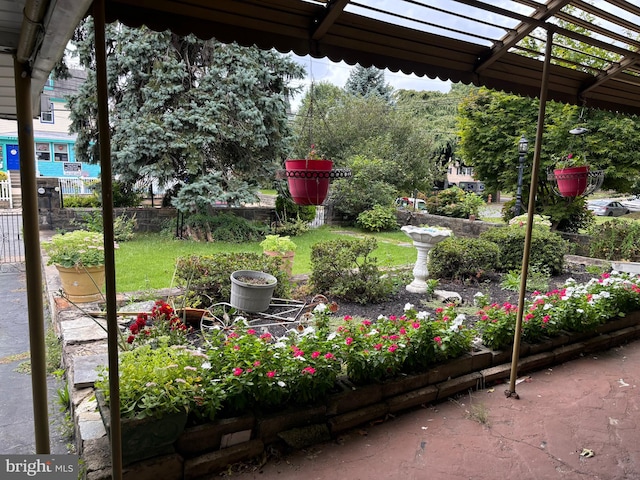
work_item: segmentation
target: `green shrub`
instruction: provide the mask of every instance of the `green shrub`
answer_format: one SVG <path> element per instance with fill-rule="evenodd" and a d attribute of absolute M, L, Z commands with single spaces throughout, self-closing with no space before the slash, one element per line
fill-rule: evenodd
<path fill-rule="evenodd" d="M 291 282 L 282 264 L 282 260 L 277 257 L 269 257 L 256 253 L 218 253 L 211 255 L 195 255 L 177 258 L 175 276 L 177 286 L 185 288 L 186 304 L 190 306 L 199 306 L 208 307 L 214 303 L 229 302 L 230 298 L 231 283 L 230 276 L 233 271 L 240 270 L 255 270 L 269 273 L 277 278 L 278 282 L 273 296 L 279 298 L 289 298 L 291 290 Z"/>
<path fill-rule="evenodd" d="M 598 225 L 594 225 L 588 229 L 588 233 L 591 237 L 589 248 L 589 255 L 592 257 L 609 260 L 617 260 L 638 261 L 640 258 L 640 224 L 618 219 L 613 219 Z"/>
<path fill-rule="evenodd" d="M 547 272 L 542 272 L 532 268 L 528 270 L 527 281 L 527 291 L 530 292 L 536 291 L 541 292 L 546 292 L 549 288 L 549 276 Z M 503 278 L 500 285 L 503 289 L 517 292 L 520 290 L 521 276 L 521 270 L 513 270 L 506 273 Z"/>
<path fill-rule="evenodd" d="M 94 193 L 89 195 L 69 195 L 63 197 L 63 206 L 66 208 L 95 208 L 100 207 L 101 203 L 100 199 L 98 195 Z"/>
<path fill-rule="evenodd" d="M 121 215 L 114 218 L 113 228 L 115 241 L 120 242 L 128 241 L 133 239 L 137 222 L 135 213 L 131 215 Z M 81 215 L 81 221 L 72 221 L 73 224 L 79 224 L 82 228 L 92 232 L 103 233 L 103 217 L 101 211 L 95 211 L 90 213 Z"/>
<path fill-rule="evenodd" d="M 398 225 L 395 207 L 384 207 L 380 205 L 376 205 L 371 209 L 360 213 L 357 218 L 357 225 L 364 230 L 372 232 L 389 231 L 398 230 Z"/>
<path fill-rule="evenodd" d="M 391 279 L 382 277 L 377 266 L 377 259 L 370 257 L 370 253 L 377 247 L 377 242 L 373 237 L 368 239 L 339 239 L 322 242 L 312 245 L 311 260 L 312 271 L 310 281 L 317 293 L 323 293 L 358 303 L 379 302 L 389 297 L 394 289 Z"/>
<path fill-rule="evenodd" d="M 430 252 L 428 263 L 429 276 L 433 278 L 452 279 L 481 279 L 489 273 L 493 273 L 498 260 L 499 248 L 490 242 L 476 238 L 456 237 L 450 237 L 435 246 Z"/>
<path fill-rule="evenodd" d="M 280 223 L 286 223 L 292 221 L 300 220 L 305 223 L 311 222 L 315 218 L 316 212 L 316 207 L 312 205 L 307 205 L 307 206 L 295 204 L 291 198 L 279 194 L 276 198 L 275 205 L 275 209 Z"/>
<path fill-rule="evenodd" d="M 468 192 L 455 186 L 441 191 L 436 194 L 427 198 L 426 201 L 427 211 L 431 214 L 459 218 L 467 218 L 471 215 L 478 216 L 479 208 L 485 204 L 481 197 L 472 192 Z"/>
<path fill-rule="evenodd" d="M 255 222 L 251 222 L 241 217 L 232 214 L 224 213 L 220 213 L 214 216 L 202 214 L 193 214 L 185 219 L 185 225 L 188 237 L 195 240 L 204 241 L 216 241 L 236 243 L 241 243 L 261 240 L 267 232 L 267 228 L 265 226 Z"/>
<path fill-rule="evenodd" d="M 564 265 L 564 255 L 568 252 L 569 244 L 558 233 L 549 231 L 547 227 L 534 225 L 532 232 L 529 266 L 539 271 L 548 271 L 550 275 L 557 275 L 562 273 Z M 481 239 L 490 241 L 498 246 L 500 251 L 500 261 L 497 267 L 499 271 L 507 272 L 521 269 L 526 229 L 517 225 L 506 227 L 495 227 L 480 234 Z"/>

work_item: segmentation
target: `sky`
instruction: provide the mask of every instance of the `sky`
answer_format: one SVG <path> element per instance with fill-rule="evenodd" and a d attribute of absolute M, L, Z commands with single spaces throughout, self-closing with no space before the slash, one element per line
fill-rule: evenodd
<path fill-rule="evenodd" d="M 303 86 L 303 91 L 292 99 L 292 109 L 294 112 L 298 110 L 301 101 L 312 82 L 318 83 L 323 82 L 327 82 L 343 88 L 346 83 L 351 71 L 354 67 L 344 62 L 336 63 L 326 58 L 318 59 L 308 56 L 302 57 L 291 54 L 293 59 L 305 67 L 307 74 L 306 78 L 296 82 L 292 82 L 292 86 Z M 407 75 L 400 72 L 392 72 L 385 69 L 385 82 L 389 84 L 395 89 L 402 89 L 422 91 L 440 91 L 445 93 L 449 91 L 451 82 L 437 79 L 433 80 L 428 77 L 419 77 L 415 75 Z"/>

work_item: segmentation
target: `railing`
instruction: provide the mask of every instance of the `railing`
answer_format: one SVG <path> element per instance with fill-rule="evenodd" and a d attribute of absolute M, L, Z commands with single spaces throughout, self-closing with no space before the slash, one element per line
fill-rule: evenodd
<path fill-rule="evenodd" d="M 63 195 L 88 195 L 93 193 L 93 189 L 97 182 L 95 179 L 71 178 L 58 178 L 60 190 Z"/>
<path fill-rule="evenodd" d="M 11 183 L 10 178 L 6 178 L 8 179 L 0 181 L 0 202 L 9 202 L 9 208 L 13 208 L 13 201 L 11 193 Z"/>

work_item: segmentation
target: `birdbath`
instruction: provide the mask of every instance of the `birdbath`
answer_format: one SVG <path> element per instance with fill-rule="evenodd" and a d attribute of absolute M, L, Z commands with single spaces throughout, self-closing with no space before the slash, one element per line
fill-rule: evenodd
<path fill-rule="evenodd" d="M 427 260 L 430 250 L 438 243 L 448 238 L 451 234 L 451 230 L 432 227 L 418 227 L 417 226 L 404 226 L 400 229 L 413 240 L 413 244 L 417 250 L 417 259 L 413 271 L 414 279 L 410 284 L 406 286 L 406 290 L 413 293 L 427 293 L 427 285 L 426 280 L 428 276 Z"/>

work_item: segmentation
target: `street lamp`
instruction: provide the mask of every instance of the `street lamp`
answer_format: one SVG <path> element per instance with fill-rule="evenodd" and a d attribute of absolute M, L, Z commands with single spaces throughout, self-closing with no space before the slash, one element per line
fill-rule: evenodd
<path fill-rule="evenodd" d="M 522 135 L 518 145 L 519 156 L 518 175 L 517 191 L 516 196 L 516 201 L 514 209 L 515 216 L 519 216 L 522 208 L 522 191 L 523 175 L 524 163 L 528 149 L 528 142 L 524 135 Z"/>

